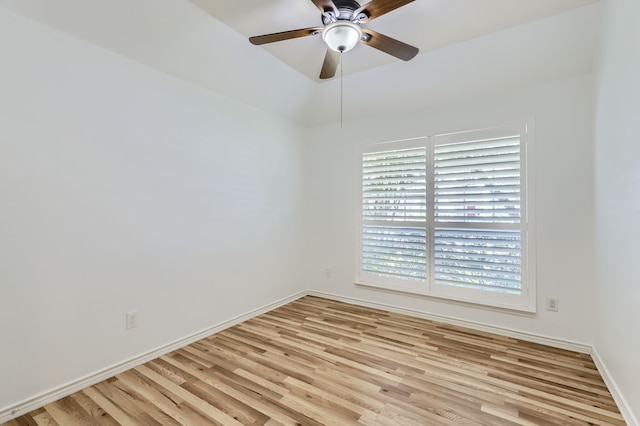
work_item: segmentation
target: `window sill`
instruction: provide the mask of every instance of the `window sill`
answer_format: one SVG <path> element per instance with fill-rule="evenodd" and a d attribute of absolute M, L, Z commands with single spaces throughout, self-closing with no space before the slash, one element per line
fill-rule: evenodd
<path fill-rule="evenodd" d="M 403 293 L 407 295 L 423 297 L 443 302 L 458 304 L 478 309 L 490 310 L 498 312 L 506 313 L 529 316 L 535 315 L 537 311 L 535 302 L 531 304 L 534 306 L 522 306 L 511 304 L 504 304 L 493 302 L 459 297 L 455 297 L 436 294 L 426 291 L 422 291 L 418 289 L 406 287 L 380 284 L 360 281 L 356 281 L 354 284 L 359 287 L 367 288 L 398 293 Z"/>

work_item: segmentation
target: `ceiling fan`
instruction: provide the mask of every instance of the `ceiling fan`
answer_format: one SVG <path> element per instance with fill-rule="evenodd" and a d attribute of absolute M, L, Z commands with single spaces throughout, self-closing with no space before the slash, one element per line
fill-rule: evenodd
<path fill-rule="evenodd" d="M 420 51 L 415 47 L 361 26 L 383 15 L 414 1 L 415 0 L 372 0 L 361 6 L 356 0 L 311 0 L 321 12 L 321 18 L 323 26 L 312 27 L 251 37 L 249 39 L 252 44 L 259 45 L 308 36 L 321 35 L 327 45 L 327 49 L 323 65 L 320 74 L 320 79 L 328 79 L 334 77 L 339 63 L 340 54 L 353 48 L 360 42 L 405 61 L 411 60 Z"/>

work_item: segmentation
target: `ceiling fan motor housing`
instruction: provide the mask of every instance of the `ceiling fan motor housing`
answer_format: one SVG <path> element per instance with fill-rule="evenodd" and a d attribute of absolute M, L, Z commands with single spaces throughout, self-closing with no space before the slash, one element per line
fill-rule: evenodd
<path fill-rule="evenodd" d="M 325 12 L 322 16 L 322 21 L 325 26 L 340 20 L 345 20 L 355 22 L 368 19 L 368 16 L 364 13 L 358 13 L 356 17 L 353 13 L 361 8 L 360 4 L 354 0 L 334 0 L 335 9 L 325 10 Z"/>

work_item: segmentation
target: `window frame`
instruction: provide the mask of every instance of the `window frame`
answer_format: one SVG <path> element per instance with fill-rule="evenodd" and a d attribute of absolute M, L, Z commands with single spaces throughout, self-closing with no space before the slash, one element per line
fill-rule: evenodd
<path fill-rule="evenodd" d="M 535 241 L 535 211 L 533 207 L 535 158 L 533 141 L 534 135 L 533 120 L 529 119 L 514 123 L 484 128 L 424 136 L 402 140 L 367 143 L 361 143 L 358 152 L 358 172 L 357 233 L 355 276 L 355 285 L 384 289 L 477 305 L 532 313 L 536 312 Z M 423 281 L 394 279 L 363 273 L 363 226 L 377 224 L 363 218 L 363 154 L 406 149 L 425 146 L 427 155 L 426 173 L 427 177 L 426 193 L 427 213 L 425 221 L 404 221 L 393 225 L 425 227 L 427 238 L 426 248 L 427 258 L 427 279 Z M 469 222 L 447 223 L 437 222 L 435 217 L 434 180 L 435 175 L 434 152 L 437 145 L 466 142 L 483 138 L 498 138 L 516 134 L 520 134 L 520 224 L 485 224 L 479 225 Z M 521 254 L 521 293 L 518 295 L 446 285 L 435 285 L 435 237 L 436 227 L 456 229 L 516 229 L 520 230 Z"/>

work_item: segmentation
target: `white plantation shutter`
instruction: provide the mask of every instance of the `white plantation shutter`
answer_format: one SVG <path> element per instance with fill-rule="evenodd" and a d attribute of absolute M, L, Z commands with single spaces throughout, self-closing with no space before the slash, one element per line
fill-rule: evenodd
<path fill-rule="evenodd" d="M 514 294 L 521 294 L 521 240 L 519 231 L 484 231 L 476 230 L 435 228 L 435 283 L 439 285 L 448 285 L 481 290 L 486 290 Z"/>
<path fill-rule="evenodd" d="M 438 137 L 434 137 L 434 218 L 435 222 L 434 281 L 436 285 L 450 286 L 520 295 L 522 290 L 521 281 L 521 231 L 510 226 L 521 222 L 521 142 L 519 133 L 507 136 L 457 141 L 440 141 Z"/>
<path fill-rule="evenodd" d="M 426 215 L 426 202 L 425 198 L 426 182 L 426 148 L 409 149 L 363 154 L 363 180 L 362 184 L 363 202 L 363 219 L 371 219 L 400 220 L 424 219 Z"/>
<path fill-rule="evenodd" d="M 362 268 L 367 273 L 380 276 L 412 280 L 426 280 L 426 232 L 424 228 L 371 226 L 365 225 L 363 229 Z"/>
<path fill-rule="evenodd" d="M 362 154 L 362 203 L 361 274 L 370 280 L 378 283 L 398 281 L 402 282 L 401 286 L 411 286 L 410 282 L 427 282 L 427 232 L 425 224 L 427 209 L 425 196 L 427 183 L 426 170 L 427 157 L 426 146 L 380 151 Z"/>
<path fill-rule="evenodd" d="M 417 293 L 535 312 L 535 299 L 529 219 L 527 211 L 528 163 L 527 124 L 436 136 L 419 140 L 370 145 L 362 156 L 360 259 L 358 282 L 362 284 L 401 289 Z"/>
<path fill-rule="evenodd" d="M 520 221 L 520 135 L 513 137 L 440 145 L 434 147 L 434 188 L 435 216 L 436 222 L 453 222 L 516 223 Z"/>

